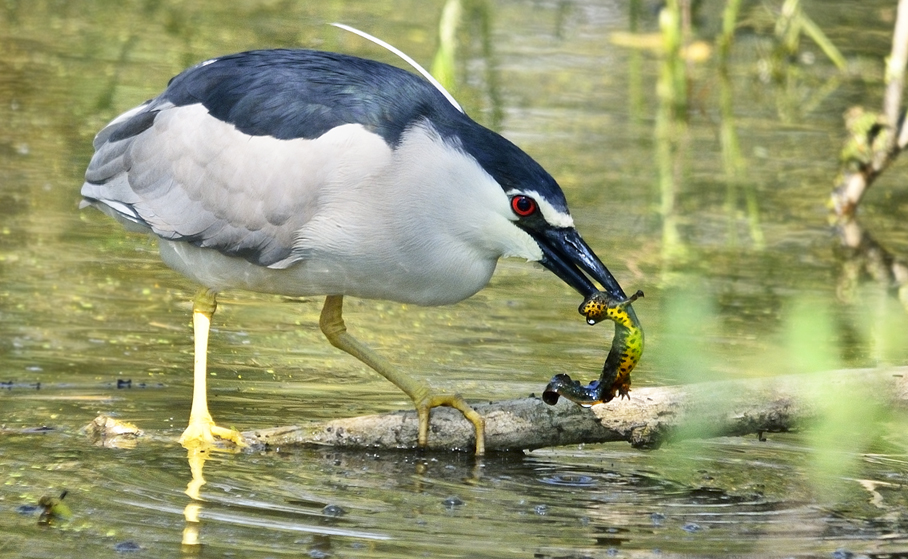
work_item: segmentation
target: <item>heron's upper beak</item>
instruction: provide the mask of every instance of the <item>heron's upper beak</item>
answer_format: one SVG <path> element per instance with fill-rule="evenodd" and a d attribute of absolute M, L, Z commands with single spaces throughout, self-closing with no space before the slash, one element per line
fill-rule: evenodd
<path fill-rule="evenodd" d="M 543 257 L 540 262 L 565 282 L 579 292 L 584 298 L 588 298 L 599 290 L 590 278 L 598 282 L 609 296 L 621 300 L 626 299 L 626 295 L 617 281 L 575 229 L 571 228 L 549 228 L 532 233 L 543 252 Z"/>

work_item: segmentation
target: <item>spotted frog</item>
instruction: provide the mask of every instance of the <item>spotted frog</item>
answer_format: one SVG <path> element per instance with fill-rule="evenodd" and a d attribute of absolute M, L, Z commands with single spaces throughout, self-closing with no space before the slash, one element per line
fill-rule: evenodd
<path fill-rule="evenodd" d="M 543 393 L 542 398 L 545 403 L 553 406 L 562 396 L 584 407 L 610 401 L 617 395 L 628 398 L 631 382 L 631 373 L 641 358 L 644 346 L 644 335 L 635 314 L 629 305 L 643 296 L 643 292 L 639 290 L 628 298 L 620 300 L 601 292 L 594 293 L 580 305 L 578 311 L 586 317 L 588 324 L 593 325 L 607 318 L 615 322 L 615 331 L 610 350 L 605 361 L 600 379 L 584 386 L 566 374 L 559 374 L 554 376 Z"/>

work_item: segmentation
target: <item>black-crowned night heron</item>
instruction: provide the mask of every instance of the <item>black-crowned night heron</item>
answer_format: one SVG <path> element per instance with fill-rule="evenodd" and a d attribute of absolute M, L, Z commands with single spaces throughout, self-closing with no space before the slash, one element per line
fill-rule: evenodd
<path fill-rule="evenodd" d="M 427 385 L 402 373 L 347 332 L 341 315 L 344 295 L 422 305 L 452 304 L 471 296 L 487 284 L 500 257 L 517 257 L 539 262 L 586 297 L 597 291 L 594 281 L 613 297 L 625 297 L 617 282 L 575 229 L 561 188 L 543 168 L 511 142 L 471 120 L 442 89 L 413 73 L 382 63 L 334 53 L 305 50 L 263 50 L 210 59 L 175 76 L 161 95 L 117 117 L 97 135 L 82 192 L 85 201 L 132 229 L 156 234 L 164 263 L 203 286 L 193 304 L 195 347 L 194 393 L 189 425 L 180 439 L 186 445 L 222 438 L 242 444 L 238 433 L 215 425 L 208 411 L 206 396 L 206 357 L 208 333 L 218 291 L 235 288 L 293 296 L 327 295 L 319 325 L 329 341 L 377 371 L 404 391 L 414 401 L 419 417 L 418 445 L 426 445 L 431 407 L 455 406 L 475 425 L 477 453 L 484 451 L 483 420 L 459 395 L 435 395 Z"/>

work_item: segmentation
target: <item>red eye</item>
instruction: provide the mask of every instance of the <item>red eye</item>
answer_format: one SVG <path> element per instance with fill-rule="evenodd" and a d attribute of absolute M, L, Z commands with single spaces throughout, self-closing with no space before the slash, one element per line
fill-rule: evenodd
<path fill-rule="evenodd" d="M 518 194 L 511 199 L 511 206 L 513 211 L 519 216 L 526 217 L 536 212 L 537 208 L 537 204 L 532 198 Z"/>

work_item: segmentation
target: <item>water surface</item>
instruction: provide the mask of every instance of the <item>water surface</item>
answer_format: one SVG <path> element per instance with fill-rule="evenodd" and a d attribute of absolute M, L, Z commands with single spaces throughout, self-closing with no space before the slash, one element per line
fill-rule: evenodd
<path fill-rule="evenodd" d="M 657 18 L 647 2 L 634 13 L 622 2 L 465 2 L 458 42 L 455 93 L 470 114 L 522 146 L 557 178 L 567 195 L 578 228 L 628 290 L 644 289 L 647 297 L 635 305 L 647 334 L 647 352 L 633 378 L 636 386 L 906 364 L 905 313 L 886 285 L 861 281 L 842 299 L 847 267 L 837 258 L 825 208 L 844 134 L 841 115 L 851 104 L 880 105 L 883 56 L 889 51 L 893 3 L 877 0 L 855 7 L 847 1 L 803 2 L 803 6 L 845 54 L 849 68 L 840 73 L 808 39 L 781 82 L 764 79 L 771 29 L 747 24 L 738 31 L 727 79 L 721 79 L 715 56 L 692 66 L 689 115 L 665 153 L 657 138 L 659 53 L 620 45 L 617 33 L 656 31 Z M 8 384 L 0 394 L 0 557 L 180 556 L 188 497 L 183 493 L 191 478 L 185 451 L 175 442 L 188 416 L 191 381 L 190 283 L 160 264 L 154 241 L 130 234 L 96 211 L 78 211 L 79 189 L 95 132 L 117 114 L 157 94 L 173 74 L 214 55 L 262 47 L 321 47 L 398 63 L 391 54 L 326 24 L 340 20 L 385 38 L 428 66 L 437 50 L 442 2 L 6 2 L 0 6 L 0 380 Z M 839 471 L 817 470 L 811 432 L 678 443 L 646 454 L 621 445 L 546 450 L 476 461 L 467 456 L 284 449 L 252 454 L 218 453 L 207 462 L 199 512 L 203 555 L 250 557 L 513 557 L 818 556 L 908 554 L 904 423 L 864 428 L 874 435 L 842 445 Z M 384 302 L 349 300 L 344 312 L 352 332 L 434 385 L 479 401 L 537 395 L 555 372 L 589 379 L 598 374 L 611 333 L 606 327 L 588 328 L 576 311 L 578 296 L 539 266 L 504 260 L 489 287 L 471 299 L 449 307 L 421 308 Z M 210 407 L 220 424 L 246 429 L 410 407 L 400 391 L 324 341 L 316 325 L 321 302 L 231 291 L 221 296 L 210 347 Z M 906 254 L 904 167 L 901 161 L 869 192 L 862 209 L 864 223 L 894 254 Z M 134 449 L 93 448 L 78 430 L 99 413 L 115 414 L 157 435 Z M 32 505 L 65 489 L 72 519 L 40 527 Z M 712 42 L 724 2 L 706 2 L 695 22 L 698 37 Z M 758 21 L 763 6 L 745 6 L 742 20 Z M 737 159 L 722 139 L 730 130 L 738 143 Z M 667 213 L 664 187 L 668 178 L 675 196 Z"/>

